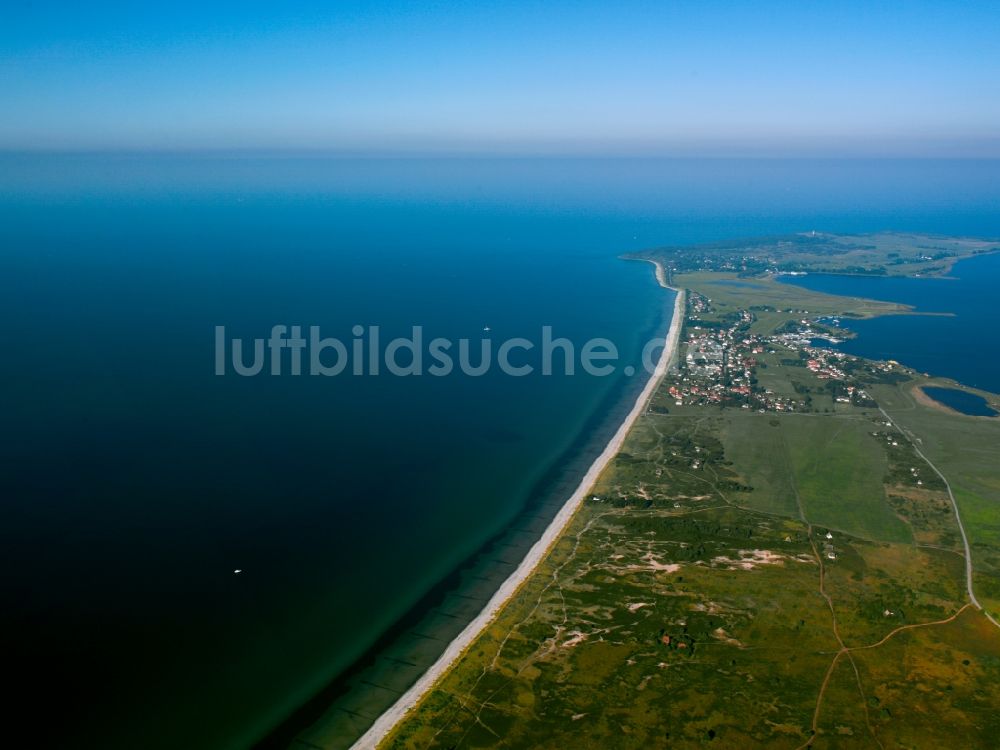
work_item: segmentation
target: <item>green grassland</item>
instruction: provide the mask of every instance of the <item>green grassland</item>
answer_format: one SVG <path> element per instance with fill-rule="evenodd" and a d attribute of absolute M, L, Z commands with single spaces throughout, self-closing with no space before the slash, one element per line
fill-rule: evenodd
<path fill-rule="evenodd" d="M 940 275 L 948 272 L 956 261 L 963 258 L 1000 249 L 1000 243 L 989 240 L 887 232 L 861 235 L 837 235 L 813 232 L 799 234 L 731 241 L 694 246 L 660 248 L 640 253 L 634 257 L 662 258 L 669 263 L 668 267 L 678 272 L 701 271 L 731 271 L 743 276 L 755 276 L 777 272 L 815 272 L 875 275 Z"/>
<path fill-rule="evenodd" d="M 931 408 L 918 402 L 913 396 L 913 385 L 927 384 L 959 386 L 955 383 L 920 377 L 907 386 L 894 388 L 879 386 L 874 389 L 875 396 L 886 411 L 918 444 L 922 450 L 947 478 L 956 497 L 972 550 L 972 562 L 978 574 L 976 589 L 985 606 L 996 616 L 1000 613 L 1000 581 L 994 577 L 1000 574 L 1000 464 L 998 457 L 1000 442 L 1000 419 L 965 416 Z M 996 403 L 995 395 L 977 391 Z"/>
<path fill-rule="evenodd" d="M 540 566 L 458 662 L 383 743 L 390 748 L 882 748 L 995 747 L 1000 727 L 1000 630 L 968 601 L 964 549 L 945 484 L 915 451 L 915 445 L 938 467 L 955 492 L 972 549 L 976 593 L 988 611 L 1000 611 L 1000 419 L 965 417 L 915 400 L 912 387 L 929 380 L 902 369 L 866 385 L 878 405 L 836 402 L 822 395 L 827 385 L 804 367 L 779 365 L 787 353 L 761 356 L 760 384 L 780 394 L 815 394 L 807 410 L 788 413 L 720 405 L 676 404 L 665 381 L 588 498 Z M 803 314 L 871 315 L 898 311 L 893 305 L 819 295 L 767 279 L 739 279 L 732 273 L 690 273 L 673 280 L 711 299 L 715 308 L 699 319 L 724 320 L 735 311 L 757 306 L 750 331 L 769 334 Z"/>
<path fill-rule="evenodd" d="M 862 318 L 885 314 L 910 312 L 911 308 L 904 305 L 857 298 L 850 299 L 813 291 L 780 282 L 772 277 L 752 278 L 740 278 L 734 273 L 695 272 L 675 274 L 672 280 L 676 286 L 696 290 L 708 297 L 723 310 L 748 309 L 766 302 L 767 309 L 754 311 L 757 319 L 751 330 L 756 333 L 771 333 L 790 319 L 794 320 L 809 315 L 845 315 Z"/>
<path fill-rule="evenodd" d="M 877 507 L 860 515 L 864 538 L 816 523 L 807 498 L 800 518 L 793 484 L 808 486 L 816 469 L 801 458 L 843 418 L 782 415 L 740 415 L 740 430 L 811 437 L 801 450 L 789 449 L 786 437 L 775 438 L 760 450 L 784 456 L 775 475 L 758 481 L 759 454 L 732 455 L 718 449 L 718 430 L 730 425 L 725 417 L 646 416 L 594 493 L 543 566 L 454 669 L 387 744 L 393 747 L 728 747 L 797 748 L 813 739 L 813 747 L 875 747 L 913 738 L 905 722 L 938 702 L 967 707 L 952 722 L 921 726 L 915 747 L 944 747 L 958 730 L 971 747 L 987 747 L 998 725 L 991 707 L 1000 699 L 1000 633 L 982 630 L 979 642 L 967 643 L 960 632 L 925 624 L 950 619 L 964 604 L 962 557 L 946 543 L 917 547 L 900 528 L 905 523 L 891 514 L 882 486 L 854 488 L 843 504 Z M 861 649 L 833 663 L 841 646 L 833 631 L 834 616 L 845 647 Z M 910 672 L 896 675 L 899 649 L 906 653 Z M 835 677 L 819 701 L 819 690 L 832 663 Z M 960 616 L 979 622 L 982 616 L 965 609 Z M 977 720 L 972 734 L 964 723 L 972 712 Z M 692 471 L 695 455 L 704 462 Z"/>
<path fill-rule="evenodd" d="M 884 453 L 871 435 L 872 419 L 863 417 L 831 419 L 809 414 L 787 415 L 734 414 L 728 421 L 726 438 L 727 454 L 754 491 L 746 496 L 746 505 L 768 511 L 794 514 L 798 502 L 813 522 L 862 538 L 904 542 L 912 541 L 911 532 L 884 499 L 883 483 L 888 465 Z"/>

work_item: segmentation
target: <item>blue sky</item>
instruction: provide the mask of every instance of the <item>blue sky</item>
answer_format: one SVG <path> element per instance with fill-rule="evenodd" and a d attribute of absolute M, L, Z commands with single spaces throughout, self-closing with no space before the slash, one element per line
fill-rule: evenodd
<path fill-rule="evenodd" d="M 435 2 L 219 3 L 33 3 L 11 0 L 0 24 L 0 149 L 106 149 L 266 148 L 323 149 L 346 152 L 625 153 L 704 154 L 770 153 L 1000 156 L 1000 6 L 984 2 L 668 2 Z"/>

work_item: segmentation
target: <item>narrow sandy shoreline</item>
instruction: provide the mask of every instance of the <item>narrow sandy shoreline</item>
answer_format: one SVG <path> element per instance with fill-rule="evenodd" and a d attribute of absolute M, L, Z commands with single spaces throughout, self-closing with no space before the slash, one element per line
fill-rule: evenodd
<path fill-rule="evenodd" d="M 438 660 L 352 745 L 352 750 L 370 750 L 377 747 L 415 705 L 422 700 L 493 620 L 535 570 L 564 531 L 603 470 L 620 450 L 631 428 L 644 411 L 649 400 L 675 357 L 685 314 L 685 295 L 683 291 L 669 286 L 663 264 L 649 260 L 656 267 L 656 279 L 662 287 L 673 290 L 677 294 L 670 326 L 665 341 L 665 346 L 653 372 L 632 408 L 601 454 L 597 457 L 578 486 L 553 519 L 540 538 L 530 549 L 514 572 L 506 579 L 476 618 L 470 622 L 448 646 Z"/>
<path fill-rule="evenodd" d="M 920 385 L 914 385 L 910 390 L 911 394 L 917 402 L 923 405 L 952 415 L 963 416 L 962 413 L 934 399 L 926 393 Z"/>
<path fill-rule="evenodd" d="M 966 390 L 961 387 L 961 384 L 953 385 L 946 383 L 933 382 L 915 385 L 909 390 L 914 400 L 923 405 L 951 415 L 960 416 L 968 418 L 983 419 L 997 419 L 997 416 L 967 414 L 953 408 L 935 399 L 923 390 L 924 386 L 951 388 L 958 390 Z M 996 410 L 996 404 L 988 398 L 984 397 L 988 406 Z"/>

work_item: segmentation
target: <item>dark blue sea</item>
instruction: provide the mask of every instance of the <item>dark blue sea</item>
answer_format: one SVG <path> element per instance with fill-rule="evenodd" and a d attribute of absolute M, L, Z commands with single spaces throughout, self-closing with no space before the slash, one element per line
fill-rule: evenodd
<path fill-rule="evenodd" d="M 1000 253 L 972 258 L 957 262 L 947 277 L 864 277 L 816 274 L 797 277 L 784 277 L 785 281 L 817 291 L 903 303 L 913 306 L 916 312 L 946 313 L 942 315 L 895 315 L 855 321 L 841 320 L 842 324 L 858 335 L 837 346 L 848 353 L 876 359 L 893 359 L 930 375 L 948 377 L 970 386 L 1000 393 L 1000 309 L 997 292 L 1000 287 Z M 990 239 L 998 234 L 983 234 Z"/>
<path fill-rule="evenodd" d="M 842 232 L 897 230 L 994 237 L 1000 235 L 1000 163 L 968 161 L 361 159 L 275 155 L 6 155 L 0 156 L 0 390 L 4 412 L 0 440 L 0 581 L 10 683 L 19 686 L 13 707 L 38 746 L 121 748 L 241 748 L 279 728 L 278 741 L 305 730 L 332 701 L 350 702 L 357 730 L 400 685 L 363 692 L 357 675 L 431 658 L 522 555 L 641 387 L 640 376 L 416 376 L 219 376 L 214 373 L 214 327 L 247 339 L 267 336 L 273 325 L 321 326 L 324 334 L 350 341 L 353 326 L 379 326 L 385 339 L 423 325 L 428 337 L 538 338 L 542 325 L 578 344 L 598 335 L 616 343 L 623 362 L 635 362 L 643 343 L 665 331 L 671 299 L 655 283 L 650 265 L 620 260 L 621 253 L 658 246 L 811 230 Z M 934 347 L 879 350 L 920 368 L 997 390 L 997 368 L 969 362 L 971 342 L 951 336 L 950 319 L 913 319 Z M 997 288 L 958 266 L 959 281 L 924 282 L 919 308 L 960 312 L 959 301 Z M 855 347 L 885 347 L 861 328 Z M 975 314 L 996 322 L 987 295 Z M 880 298 L 899 298 L 880 281 Z M 59 719 L 36 725 L 39 711 Z M 862 325 L 896 325 L 897 317 Z"/>

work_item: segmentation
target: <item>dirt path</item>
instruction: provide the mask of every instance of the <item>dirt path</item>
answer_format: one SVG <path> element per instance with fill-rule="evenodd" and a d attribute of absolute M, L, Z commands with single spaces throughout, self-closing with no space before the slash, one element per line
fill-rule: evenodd
<path fill-rule="evenodd" d="M 985 617 L 997 627 L 1000 628 L 1000 623 L 986 612 L 974 593 L 973 580 L 973 567 L 971 550 L 964 524 L 962 520 L 958 505 L 949 482 L 943 474 L 927 457 L 920 449 L 915 442 L 889 415 L 883 408 L 879 406 L 879 410 L 886 420 L 908 440 L 916 453 L 937 475 L 944 484 L 951 502 L 954 514 L 961 537 L 965 554 L 966 584 L 967 593 L 970 601 Z"/>

